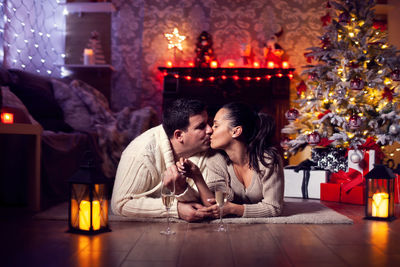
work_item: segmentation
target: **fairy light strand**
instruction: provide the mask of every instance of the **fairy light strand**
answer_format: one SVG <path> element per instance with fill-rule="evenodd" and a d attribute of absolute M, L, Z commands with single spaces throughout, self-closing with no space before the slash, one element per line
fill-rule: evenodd
<path fill-rule="evenodd" d="M 50 76 L 57 77 L 61 77 L 61 70 L 60 66 L 64 64 L 65 38 L 65 18 L 63 15 L 63 4 L 66 0 L 40 0 L 36 1 L 16 0 L 0 0 L 0 14 L 2 18 L 0 24 L 0 47 L 4 53 L 0 55 L 6 68 L 15 68 Z"/>

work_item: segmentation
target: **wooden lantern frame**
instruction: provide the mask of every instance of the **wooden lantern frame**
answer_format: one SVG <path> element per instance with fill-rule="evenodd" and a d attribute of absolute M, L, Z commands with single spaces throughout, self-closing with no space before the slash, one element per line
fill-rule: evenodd
<path fill-rule="evenodd" d="M 95 169 L 91 161 L 89 161 L 80 166 L 80 168 L 69 180 L 69 199 L 68 220 L 69 228 L 68 232 L 91 235 L 111 231 L 108 224 L 108 193 L 107 189 L 108 179 Z"/>
<path fill-rule="evenodd" d="M 375 164 L 373 169 L 365 175 L 366 181 L 366 198 L 365 215 L 365 219 L 391 221 L 396 218 L 394 214 L 395 210 L 394 203 L 394 196 L 395 176 L 392 171 L 392 170 L 381 164 Z M 377 200 L 380 203 L 376 204 Z"/>

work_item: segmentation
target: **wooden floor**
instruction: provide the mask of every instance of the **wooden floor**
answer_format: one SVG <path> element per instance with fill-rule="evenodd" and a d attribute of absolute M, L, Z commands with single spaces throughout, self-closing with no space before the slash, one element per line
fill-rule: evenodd
<path fill-rule="evenodd" d="M 0 222 L 1 250 L 0 266 L 77 266 L 81 267 L 112 266 L 205 266 L 349 266 L 400 266 L 400 219 L 389 222 L 363 220 L 364 206 L 349 205 L 327 202 L 322 203 L 353 219 L 354 225 L 330 225 L 272 224 L 228 225 L 229 232 L 225 233 L 212 232 L 216 225 L 196 223 L 190 224 L 183 223 L 171 225 L 177 234 L 169 238 L 158 234 L 166 225 L 161 223 L 111 222 L 112 232 L 90 237 L 81 235 L 66 233 L 67 221 L 33 220 L 30 214 L 20 209 L 1 208 Z M 396 214 L 400 215 L 400 209 L 398 205 Z"/>

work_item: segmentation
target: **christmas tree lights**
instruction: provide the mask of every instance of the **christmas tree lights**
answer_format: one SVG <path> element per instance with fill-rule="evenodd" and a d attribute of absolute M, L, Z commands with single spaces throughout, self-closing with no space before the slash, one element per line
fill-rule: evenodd
<path fill-rule="evenodd" d="M 375 4 L 373 0 L 347 0 L 345 1 L 330 1 L 327 6 L 328 10 L 327 15 L 323 17 L 325 33 L 320 37 L 322 44 L 318 47 L 311 47 L 305 55 L 310 64 L 305 67 L 303 74 L 308 76 L 307 83 L 301 82 L 297 88 L 298 99 L 296 101 L 298 110 L 286 113 L 289 123 L 281 131 L 288 136 L 283 143 L 288 153 L 294 153 L 308 145 L 318 145 L 358 149 L 369 138 L 373 138 L 380 146 L 400 141 L 399 116 L 399 98 L 400 58 L 395 47 L 387 43 L 387 32 L 373 27 L 374 12 L 373 8 Z"/>

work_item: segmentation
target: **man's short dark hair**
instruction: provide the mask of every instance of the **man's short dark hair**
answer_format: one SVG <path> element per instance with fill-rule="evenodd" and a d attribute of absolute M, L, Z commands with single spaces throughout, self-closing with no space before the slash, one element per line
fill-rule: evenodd
<path fill-rule="evenodd" d="M 189 117 L 200 114 L 207 109 L 204 103 L 198 100 L 181 98 L 176 100 L 166 107 L 163 112 L 163 121 L 162 125 L 169 139 L 173 136 L 174 131 L 178 129 L 181 130 L 186 131 L 189 125 Z"/>

